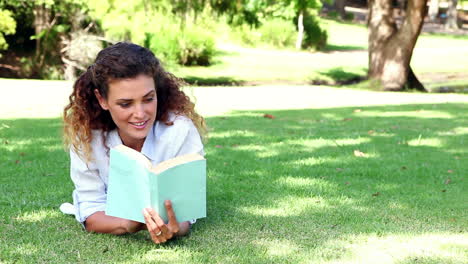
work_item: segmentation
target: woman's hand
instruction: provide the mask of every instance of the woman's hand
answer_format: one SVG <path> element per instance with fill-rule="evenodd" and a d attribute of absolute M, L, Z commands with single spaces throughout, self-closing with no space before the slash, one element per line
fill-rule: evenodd
<path fill-rule="evenodd" d="M 180 228 L 178 223 L 174 212 L 172 206 L 171 201 L 165 200 L 165 205 L 169 222 L 166 225 L 161 218 L 158 213 L 157 213 L 151 208 L 145 208 L 143 211 L 146 223 L 146 226 L 149 232 L 154 243 L 158 244 L 163 243 L 170 239 L 179 234 Z"/>

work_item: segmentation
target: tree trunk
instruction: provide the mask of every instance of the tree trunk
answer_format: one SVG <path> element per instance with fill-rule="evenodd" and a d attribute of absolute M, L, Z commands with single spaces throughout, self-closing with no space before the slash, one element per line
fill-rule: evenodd
<path fill-rule="evenodd" d="M 400 28 L 398 30 L 393 13 L 392 0 L 370 0 L 368 25 L 369 29 L 369 65 L 368 78 L 380 81 L 384 90 L 391 91 L 401 91 L 407 88 L 415 88 L 419 90 L 425 90 L 421 83 L 417 79 L 410 67 L 410 63 L 414 47 L 418 36 L 421 30 L 426 9 L 427 0 L 409 0 L 406 9 L 406 16 Z"/>
<path fill-rule="evenodd" d="M 435 21 L 437 17 L 439 10 L 439 0 L 430 0 L 429 11 L 428 10 L 428 15 L 431 21 Z"/>
<path fill-rule="evenodd" d="M 41 53 L 41 39 L 39 35 L 42 31 L 48 28 L 51 14 L 50 9 L 46 8 L 45 4 L 41 4 L 43 5 L 35 5 L 33 10 L 34 18 L 34 24 L 36 40 L 36 57 L 38 57 Z"/>
<path fill-rule="evenodd" d="M 457 9 L 456 9 L 458 2 L 458 0 L 449 0 L 448 3 L 447 18 L 445 26 L 448 29 L 457 29 L 459 28 L 457 19 L 458 21 Z"/>
<path fill-rule="evenodd" d="M 345 20 L 346 16 L 345 7 L 346 0 L 335 0 L 334 7 L 340 16 L 341 19 L 344 20 Z"/>
<path fill-rule="evenodd" d="M 302 48 L 302 45 L 304 33 L 303 18 L 304 12 L 301 10 L 298 17 L 298 25 L 297 23 L 298 29 L 298 34 L 296 44 L 296 49 L 299 50 Z"/>

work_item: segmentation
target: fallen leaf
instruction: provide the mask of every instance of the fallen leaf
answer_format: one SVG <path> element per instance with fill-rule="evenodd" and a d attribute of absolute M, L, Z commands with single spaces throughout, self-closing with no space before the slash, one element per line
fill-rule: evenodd
<path fill-rule="evenodd" d="M 446 184 L 446 185 L 451 183 L 451 179 L 449 178 L 446 180 L 445 180 L 444 184 Z"/>
<path fill-rule="evenodd" d="M 450 173 L 453 173 L 453 170 L 449 170 L 446 172 Z"/>
<path fill-rule="evenodd" d="M 233 144 L 232 147 L 238 147 L 240 145 L 236 144 Z"/>
<path fill-rule="evenodd" d="M 454 218 L 450 218 L 451 223 L 452 222 L 455 222 L 457 220 Z"/>
<path fill-rule="evenodd" d="M 374 197 L 381 195 L 379 194 L 381 193 L 377 192 L 371 195 Z"/>
<path fill-rule="evenodd" d="M 20 160 L 16 160 L 15 163 L 15 164 L 19 164 L 21 161 Z"/>
<path fill-rule="evenodd" d="M 358 113 L 363 111 L 360 109 L 355 109 L 353 112 Z"/>
<path fill-rule="evenodd" d="M 349 182 L 345 182 L 345 185 L 349 185 L 351 183 Z"/>
<path fill-rule="evenodd" d="M 26 153 L 22 152 L 21 151 L 20 156 L 25 156 L 25 154 Z"/>
<path fill-rule="evenodd" d="M 406 170 L 408 168 L 406 166 L 402 166 L 401 169 L 402 170 Z"/>
<path fill-rule="evenodd" d="M 458 156 L 453 157 L 458 160 L 461 158 Z"/>
<path fill-rule="evenodd" d="M 393 126 L 390 128 L 394 129 L 398 129 L 400 127 L 396 126 Z"/>
<path fill-rule="evenodd" d="M 337 171 L 343 171 L 343 168 L 336 168 Z"/>
<path fill-rule="evenodd" d="M 370 135 L 375 133 L 375 131 L 373 130 L 369 130 L 368 133 Z"/>
<path fill-rule="evenodd" d="M 351 121 L 353 119 L 351 118 L 345 118 L 341 121 Z"/>
<path fill-rule="evenodd" d="M 357 157 L 365 157 L 368 155 L 364 153 L 359 150 L 354 150 L 354 155 Z"/>
<path fill-rule="evenodd" d="M 5 139 L 4 144 L 8 145 L 10 143 L 8 142 L 10 141 L 6 140 Z"/>
<path fill-rule="evenodd" d="M 264 114 L 263 118 L 264 117 L 265 118 L 274 119 L 275 117 L 273 115 L 269 114 Z"/>
<path fill-rule="evenodd" d="M 446 192 L 446 189 L 442 189 L 444 190 L 441 190 L 441 192 Z"/>
<path fill-rule="evenodd" d="M 215 145 L 215 148 L 222 148 L 222 146 L 220 145 Z"/>

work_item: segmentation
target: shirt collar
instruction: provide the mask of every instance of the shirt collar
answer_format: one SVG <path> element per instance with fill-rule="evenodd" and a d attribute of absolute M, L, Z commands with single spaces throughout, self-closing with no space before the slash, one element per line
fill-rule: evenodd
<path fill-rule="evenodd" d="M 156 134 L 157 128 L 159 124 L 159 121 L 156 121 L 154 125 L 153 125 L 148 133 L 147 137 L 145 139 L 141 152 L 143 154 L 152 161 L 156 160 L 155 146 L 156 140 Z M 117 129 L 113 129 L 115 130 L 110 131 L 108 135 L 108 145 L 111 149 L 112 148 L 123 143 L 118 133 Z"/>

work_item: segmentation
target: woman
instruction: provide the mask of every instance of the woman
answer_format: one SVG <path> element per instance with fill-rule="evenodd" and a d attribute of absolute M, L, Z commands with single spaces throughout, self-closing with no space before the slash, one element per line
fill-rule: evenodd
<path fill-rule="evenodd" d="M 106 201 L 109 161 L 109 149 L 117 145 L 122 144 L 141 152 L 149 158 L 153 164 L 181 155 L 192 153 L 204 154 L 200 133 L 203 135 L 206 131 L 204 119 L 194 111 L 194 105 L 180 89 L 181 81 L 163 69 L 160 63 L 151 51 L 132 43 L 118 43 L 100 51 L 94 63 L 75 82 L 69 103 L 64 110 L 64 135 L 66 144 L 70 147 L 71 177 L 75 185 L 73 196 L 74 203 L 72 212 L 78 221 L 82 223 L 87 231 L 102 233 L 120 234 L 137 232 L 147 228 L 154 243 L 163 243 L 175 236 L 185 236 L 190 230 L 190 222 L 178 223 L 170 201 L 165 202 L 169 222 L 166 224 L 152 208 L 144 209 L 145 224 L 129 220 L 108 216 L 104 213 Z"/>

